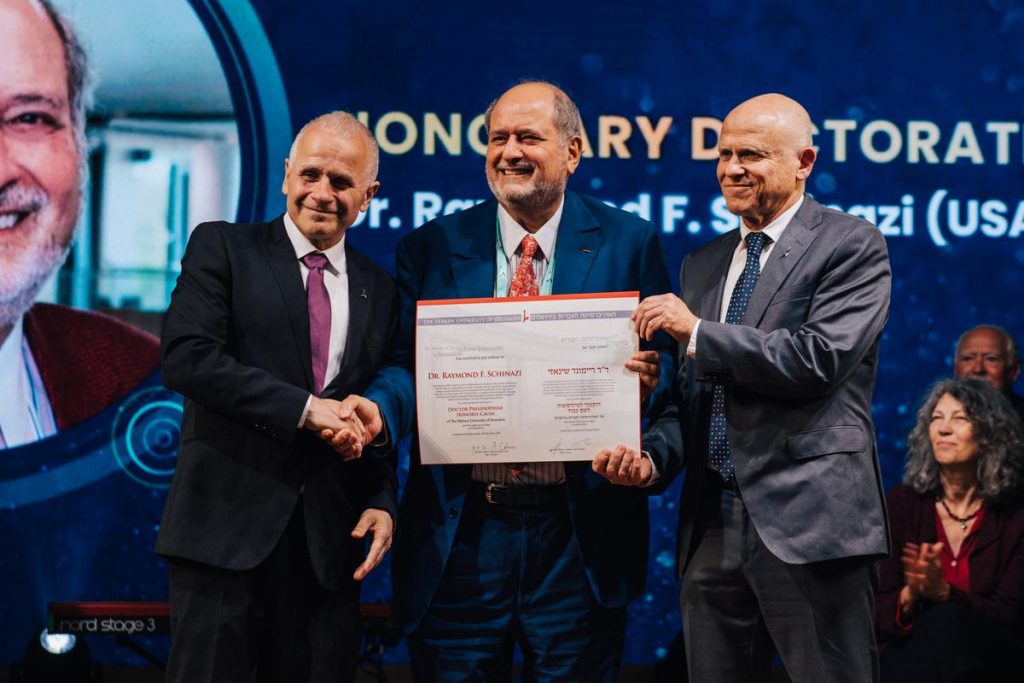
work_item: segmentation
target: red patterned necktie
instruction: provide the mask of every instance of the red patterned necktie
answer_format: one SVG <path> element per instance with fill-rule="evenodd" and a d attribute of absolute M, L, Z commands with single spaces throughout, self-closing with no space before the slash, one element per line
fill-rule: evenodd
<path fill-rule="evenodd" d="M 534 256 L 538 248 L 538 243 L 532 235 L 525 235 L 521 242 L 521 257 L 509 288 L 508 297 L 538 296 L 539 288 L 534 271 Z"/>
<path fill-rule="evenodd" d="M 315 388 L 315 394 L 319 395 L 323 389 L 328 361 L 331 326 L 331 310 L 330 301 L 324 281 L 324 268 L 330 263 L 325 254 L 314 252 L 302 257 L 302 261 L 309 269 L 307 280 L 307 300 L 309 317 L 312 358 L 312 366 Z"/>
<path fill-rule="evenodd" d="M 521 242 L 521 257 L 510 286 L 508 294 L 509 297 L 538 296 L 539 289 L 534 270 L 534 256 L 538 248 L 538 243 L 532 235 L 525 235 Z M 523 463 L 514 463 L 509 465 L 509 472 L 513 479 L 518 479 L 523 467 Z"/>

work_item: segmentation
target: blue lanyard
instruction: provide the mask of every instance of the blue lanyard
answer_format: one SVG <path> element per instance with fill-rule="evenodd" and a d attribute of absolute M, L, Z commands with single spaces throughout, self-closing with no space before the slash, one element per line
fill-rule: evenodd
<path fill-rule="evenodd" d="M 501 225 L 500 220 L 496 216 L 496 244 L 497 250 L 496 257 L 497 269 L 495 291 L 495 297 L 506 297 L 510 284 L 509 260 L 506 255 L 503 246 Z M 547 267 L 539 289 L 540 295 L 548 295 L 552 294 L 555 261 L 553 253 L 547 255 Z"/>

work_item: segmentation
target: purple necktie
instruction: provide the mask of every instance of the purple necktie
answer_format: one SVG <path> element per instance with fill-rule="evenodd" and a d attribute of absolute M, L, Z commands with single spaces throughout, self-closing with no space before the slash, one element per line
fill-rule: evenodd
<path fill-rule="evenodd" d="M 324 268 L 329 262 L 325 254 L 314 252 L 301 257 L 302 262 L 310 269 L 306 284 L 310 329 L 310 336 L 315 393 L 319 395 L 323 389 L 328 362 L 330 336 L 331 332 L 331 308 L 330 301 L 324 281 Z"/>

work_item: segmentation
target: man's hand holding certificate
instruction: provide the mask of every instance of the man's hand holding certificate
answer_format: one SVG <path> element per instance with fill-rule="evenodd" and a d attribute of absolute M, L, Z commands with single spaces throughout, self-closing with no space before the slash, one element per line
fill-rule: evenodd
<path fill-rule="evenodd" d="M 611 294 L 418 302 L 416 330 L 416 392 L 422 464 L 460 464 L 484 462 L 521 462 L 591 460 L 597 451 L 629 443 L 639 451 L 641 387 L 637 372 L 627 369 L 626 364 L 642 373 L 648 390 L 657 378 L 656 353 L 634 356 L 639 342 L 629 319 L 639 300 L 636 292 Z"/>

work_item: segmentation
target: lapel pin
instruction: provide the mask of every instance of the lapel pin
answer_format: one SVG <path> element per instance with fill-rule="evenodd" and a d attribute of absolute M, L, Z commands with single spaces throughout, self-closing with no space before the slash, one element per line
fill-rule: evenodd
<path fill-rule="evenodd" d="M 789 255 L 791 248 L 787 247 L 783 254 L 780 256 L 780 260 L 785 258 Z"/>
<path fill-rule="evenodd" d="M 368 299 L 368 294 L 366 289 L 362 287 L 360 295 L 360 298 L 364 299 Z"/>
<path fill-rule="evenodd" d="M 593 251 L 588 247 L 581 247 L 580 250 L 583 253 L 589 254 Z"/>

